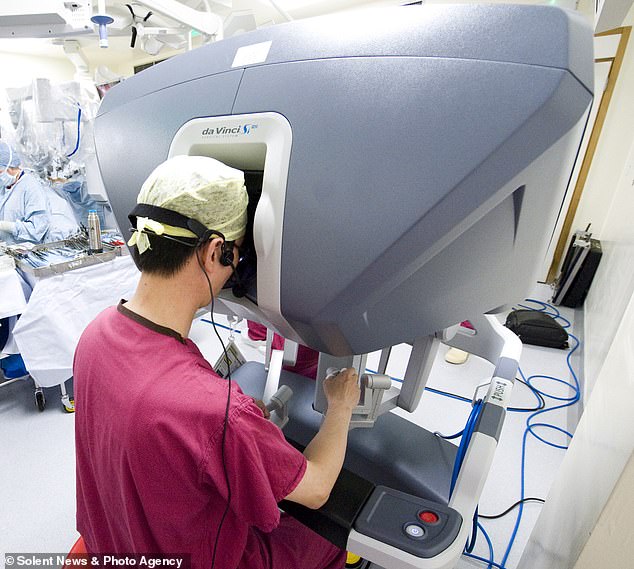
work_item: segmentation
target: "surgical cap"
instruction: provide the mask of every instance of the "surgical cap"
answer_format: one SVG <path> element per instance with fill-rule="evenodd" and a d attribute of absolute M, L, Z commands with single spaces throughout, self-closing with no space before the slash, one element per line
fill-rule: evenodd
<path fill-rule="evenodd" d="M 10 167 L 15 168 L 20 166 L 21 162 L 20 156 L 14 148 L 4 141 L 0 141 L 0 168 L 5 169 L 3 168 Z"/>
<path fill-rule="evenodd" d="M 247 222 L 248 196 L 244 182 L 244 173 L 212 158 L 200 156 L 176 156 L 159 165 L 144 182 L 136 202 L 151 205 L 171 210 L 198 221 L 208 228 L 221 232 L 227 241 L 233 241 L 244 236 Z"/>

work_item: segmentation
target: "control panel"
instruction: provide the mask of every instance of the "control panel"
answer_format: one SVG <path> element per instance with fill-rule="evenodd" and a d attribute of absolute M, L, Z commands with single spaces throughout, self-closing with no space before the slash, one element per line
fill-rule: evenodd
<path fill-rule="evenodd" d="M 461 527 L 462 519 L 460 514 L 446 505 L 417 497 L 383 486 L 377 486 L 355 522 L 354 527 L 358 532 L 398 548 L 418 557 L 427 558 L 435 556 L 451 545 L 456 538 Z"/>

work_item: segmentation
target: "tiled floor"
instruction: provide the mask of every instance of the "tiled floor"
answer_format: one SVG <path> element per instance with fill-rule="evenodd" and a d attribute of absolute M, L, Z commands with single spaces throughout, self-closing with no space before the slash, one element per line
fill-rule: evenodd
<path fill-rule="evenodd" d="M 47 408 L 41 414 L 34 408 L 32 382 L 23 381 L 0 389 L 0 453 L 2 457 L 0 495 L 0 552 L 66 552 L 78 536 L 74 528 L 75 503 L 74 488 L 74 417 L 62 411 L 57 388 L 47 389 Z M 520 491 L 521 444 L 527 414 L 509 413 L 503 430 L 490 476 L 485 486 L 480 504 L 480 514 L 499 513 L 518 499 Z M 415 413 L 397 412 L 408 419 L 430 430 L 452 433 L 462 429 L 471 408 L 467 404 L 426 391 Z M 470 397 L 478 384 L 490 377 L 492 365 L 472 356 L 464 365 L 455 366 L 444 362 L 444 354 L 447 348 L 443 346 L 439 352 L 428 386 Z M 544 445 L 532 437 L 528 437 L 526 464 L 526 496 L 547 497 L 549 488 L 566 451 Z M 522 368 L 526 375 L 544 374 L 570 380 L 564 351 L 526 346 L 522 358 Z M 496 562 L 500 562 L 516 520 L 517 510 L 501 519 L 481 521 L 493 541 Z M 506 567 L 512 569 L 517 566 L 521 553 L 539 514 L 540 504 L 530 503 L 525 506 L 523 519 Z M 200 318 L 193 326 L 191 336 L 212 364 L 219 356 L 219 344 L 208 321 Z M 393 350 L 388 372 L 392 377 L 403 378 L 409 350 L 409 346 L 401 345 Z M 525 387 L 516 383 L 511 404 L 517 407 L 533 407 L 536 403 L 535 396 Z M 548 415 L 548 422 L 570 430 L 578 414 L 562 410 Z M 235 340 L 247 359 L 263 361 L 263 349 L 247 344 L 237 332 Z M 538 387 L 556 395 L 568 394 L 568 389 L 561 385 L 537 380 Z M 479 562 L 462 558 L 456 568 L 487 567 Z M 540 434 L 552 442 L 564 443 L 563 435 L 551 431 Z M 485 541 L 480 536 L 474 553 L 483 556 L 489 556 Z M 372 354 L 367 362 L 370 369 L 378 363 L 378 354 Z M 220 329 L 221 336 L 228 338 L 228 330 Z M 545 299 L 547 291 L 542 289 L 537 291 Z M 216 322 L 226 324 L 226 320 L 219 316 Z M 572 311 L 561 312 L 570 319 Z M 238 329 L 243 330 L 246 323 L 239 323 Z M 550 407 L 556 402 L 547 401 Z"/>

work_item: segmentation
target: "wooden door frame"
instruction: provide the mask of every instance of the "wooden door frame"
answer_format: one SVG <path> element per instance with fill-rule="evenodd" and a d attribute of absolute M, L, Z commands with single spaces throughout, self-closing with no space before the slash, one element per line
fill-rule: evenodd
<path fill-rule="evenodd" d="M 628 26 L 618 28 L 597 34 L 596 37 L 614 35 L 621 35 L 618 47 L 614 57 L 596 59 L 594 63 L 607 62 L 612 62 L 606 87 L 603 93 L 597 114 L 575 186 L 554 253 L 553 258 L 546 279 L 546 283 L 554 283 L 558 275 L 558 270 L 570 237 L 573 223 L 599 140 L 622 63 L 632 28 Z"/>

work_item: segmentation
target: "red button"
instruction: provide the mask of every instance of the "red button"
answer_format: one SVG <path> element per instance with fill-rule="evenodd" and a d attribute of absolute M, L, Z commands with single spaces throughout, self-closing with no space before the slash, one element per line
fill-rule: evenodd
<path fill-rule="evenodd" d="M 424 511 L 419 513 L 419 518 L 424 522 L 430 524 L 434 524 L 438 522 L 439 518 L 437 514 L 433 512 L 429 511 Z"/>

